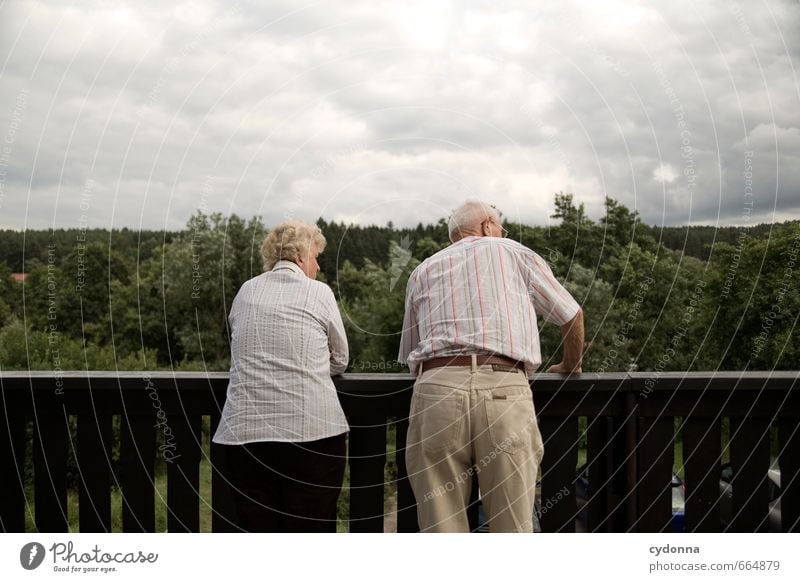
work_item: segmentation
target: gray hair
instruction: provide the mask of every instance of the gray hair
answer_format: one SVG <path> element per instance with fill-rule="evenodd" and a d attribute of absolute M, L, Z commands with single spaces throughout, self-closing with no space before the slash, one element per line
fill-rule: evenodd
<path fill-rule="evenodd" d="M 453 211 L 448 221 L 449 237 L 452 242 L 456 242 L 454 238 L 462 229 L 476 226 L 488 219 L 493 219 L 499 224 L 501 220 L 501 214 L 494 206 L 484 202 L 476 200 L 468 200 Z"/>
<path fill-rule="evenodd" d="M 296 262 L 297 258 L 305 256 L 312 247 L 317 247 L 321 253 L 327 242 L 318 226 L 298 220 L 287 220 L 274 227 L 268 234 L 262 244 L 261 249 L 264 271 L 270 271 L 279 260 L 287 260 Z"/>

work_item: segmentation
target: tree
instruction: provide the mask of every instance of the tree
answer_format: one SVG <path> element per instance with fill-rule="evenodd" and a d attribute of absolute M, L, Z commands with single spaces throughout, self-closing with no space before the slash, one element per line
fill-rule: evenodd
<path fill-rule="evenodd" d="M 17 293 L 18 284 L 11 278 L 11 272 L 7 265 L 4 261 L 0 261 L 0 328 L 16 310 L 18 298 Z"/>
<path fill-rule="evenodd" d="M 629 356 L 628 345 L 615 345 L 615 340 L 622 320 L 619 302 L 614 302 L 613 285 L 599 278 L 588 268 L 575 264 L 570 272 L 570 278 L 564 282 L 566 288 L 581 305 L 585 315 L 585 335 L 587 347 L 584 357 L 584 369 L 594 371 L 611 371 L 626 370 L 629 364 Z M 540 333 L 542 352 L 543 369 L 560 361 L 561 341 L 560 328 L 540 320 Z"/>
<path fill-rule="evenodd" d="M 130 267 L 121 254 L 113 250 L 106 244 L 94 242 L 85 246 L 81 245 L 73 249 L 64 259 L 61 270 L 62 279 L 66 283 L 59 296 L 58 315 L 61 328 L 72 337 L 83 338 L 101 345 L 111 344 L 111 315 L 112 291 L 115 281 L 124 287 L 130 285 Z"/>
<path fill-rule="evenodd" d="M 413 255 L 420 262 L 431 256 L 443 248 L 442 246 L 430 237 L 425 236 L 416 242 Z"/>
<path fill-rule="evenodd" d="M 235 214 L 227 217 L 219 213 L 208 215 L 198 212 L 189 219 L 186 229 L 161 249 L 159 255 L 143 268 L 138 283 L 138 299 L 140 306 L 147 306 L 147 312 L 127 313 L 128 329 L 132 327 L 132 316 L 137 315 L 141 336 L 148 338 L 144 346 L 158 346 L 159 361 L 163 364 L 176 365 L 180 362 L 192 361 L 201 362 L 212 368 L 225 368 L 229 361 L 229 334 L 227 318 L 234 298 L 244 281 L 260 274 L 263 270 L 260 247 L 264 237 L 264 226 L 258 217 L 245 222 Z"/>
<path fill-rule="evenodd" d="M 402 370 L 396 362 L 405 306 L 405 293 L 408 277 L 419 262 L 407 252 L 403 252 L 402 246 L 392 241 L 391 246 L 394 259 L 387 269 L 368 260 L 363 269 L 357 272 L 350 264 L 341 270 L 347 273 L 348 286 L 360 288 L 360 292 L 342 295 L 339 303 L 350 347 L 351 359 L 351 371 L 374 372 L 398 372 Z"/>
<path fill-rule="evenodd" d="M 563 255 L 582 265 L 593 268 L 598 264 L 603 251 L 602 237 L 599 236 L 594 224 L 586 215 L 583 203 L 576 207 L 573 201 L 573 195 L 560 192 L 555 195 L 555 212 L 550 217 L 561 221 L 559 225 L 551 230 L 549 243 Z"/>
<path fill-rule="evenodd" d="M 634 242 L 639 246 L 652 252 L 655 248 L 655 242 L 649 232 L 641 222 L 638 212 L 630 210 L 612 198 L 606 197 L 604 202 L 605 208 L 605 214 L 600 221 L 604 231 L 604 238 L 613 240 L 619 247 L 626 247 Z"/>
<path fill-rule="evenodd" d="M 789 224 L 786 228 L 776 227 L 772 236 L 765 240 L 755 240 L 742 231 L 736 245 L 718 243 L 714 248 L 710 264 L 709 291 L 703 310 L 714 315 L 707 343 L 704 347 L 704 363 L 723 369 L 751 370 L 796 369 L 798 351 L 793 338 L 800 308 L 800 226 Z"/>
<path fill-rule="evenodd" d="M 795 340 L 800 301 L 800 222 L 750 227 L 647 227 L 635 212 L 607 197 L 604 216 L 594 223 L 571 194 L 555 194 L 555 226 L 548 228 L 506 223 L 510 236 L 540 254 L 584 308 L 588 345 L 584 367 L 585 371 L 741 369 L 794 369 L 800 359 L 800 344 Z M 229 362 L 227 317 L 233 299 L 244 281 L 261 273 L 260 246 L 265 233 L 260 219 L 197 213 L 181 232 L 50 230 L 0 233 L 0 277 L 0 365 L 5 369 L 131 368 L 227 369 Z M 449 244 L 446 220 L 410 228 L 346 225 L 321 219 L 317 222 L 329 243 L 320 257 L 321 280 L 329 281 L 336 294 L 347 329 L 355 371 L 397 371 L 396 357 L 408 274 L 421 261 Z M 556 327 L 541 327 L 544 362 L 556 360 L 561 337 Z M 24 284 L 15 283 L 8 275 L 25 267 L 28 276 Z"/>

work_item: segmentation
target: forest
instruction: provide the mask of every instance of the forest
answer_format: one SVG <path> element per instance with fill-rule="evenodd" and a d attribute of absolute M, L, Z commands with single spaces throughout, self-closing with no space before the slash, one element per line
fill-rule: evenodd
<path fill-rule="evenodd" d="M 531 226 L 504 221 L 510 236 L 543 256 L 583 307 L 586 320 L 585 372 L 798 369 L 800 346 L 792 340 L 800 313 L 800 221 L 744 227 L 657 227 L 643 224 L 637 213 L 607 197 L 603 216 L 593 221 L 570 194 L 555 194 L 552 227 Z M 0 370 L 228 370 L 230 359 L 227 314 L 240 284 L 263 271 L 259 249 L 267 228 L 260 219 L 197 213 L 180 232 L 70 229 L 33 231 L 0 231 Z M 448 244 L 445 217 L 432 224 L 397 229 L 391 222 L 383 226 L 355 226 L 318 219 L 328 245 L 320 257 L 320 276 L 335 292 L 349 336 L 352 372 L 404 372 L 396 361 L 408 275 L 418 263 Z M 543 368 L 559 359 L 559 334 L 554 325 L 542 325 Z"/>

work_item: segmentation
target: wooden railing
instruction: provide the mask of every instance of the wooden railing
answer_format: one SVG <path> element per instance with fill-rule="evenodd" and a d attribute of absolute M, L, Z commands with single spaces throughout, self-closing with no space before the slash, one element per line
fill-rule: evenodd
<path fill-rule="evenodd" d="M 575 474 L 584 435 L 589 477 L 584 526 L 590 531 L 669 531 L 672 511 L 670 481 L 678 442 L 686 488 L 685 518 L 687 531 L 768 531 L 771 524 L 767 472 L 775 457 L 781 470 L 780 526 L 783 531 L 800 531 L 800 392 L 797 372 L 761 373 L 584 374 L 570 378 L 540 373 L 531 383 L 545 449 L 541 474 L 542 531 L 575 531 L 578 506 Z M 224 447 L 210 446 L 210 460 L 213 468 L 211 500 L 200 498 L 201 420 L 209 415 L 212 434 L 218 424 L 227 386 L 227 373 L 60 372 L 5 372 L 0 375 L 0 529 L 7 532 L 25 532 L 25 513 L 35 506 L 34 527 L 39 532 L 67 532 L 67 460 L 73 455 L 78 477 L 80 531 L 111 531 L 111 489 L 117 485 L 122 493 L 122 531 L 155 531 L 155 462 L 159 455 L 167 461 L 167 524 L 169 531 L 199 531 L 200 503 L 211 503 L 213 531 L 236 531 L 230 489 L 224 477 Z M 387 455 L 387 426 L 395 424 L 397 476 L 397 531 L 417 531 L 415 502 L 406 477 L 403 454 L 413 379 L 406 374 L 348 374 L 335 380 L 351 429 L 349 440 L 350 496 L 349 530 L 355 532 L 384 531 L 384 471 Z M 725 456 L 735 469 L 728 517 L 722 515 L 720 465 Z M 33 470 L 33 505 L 30 498 L 29 471 Z"/>

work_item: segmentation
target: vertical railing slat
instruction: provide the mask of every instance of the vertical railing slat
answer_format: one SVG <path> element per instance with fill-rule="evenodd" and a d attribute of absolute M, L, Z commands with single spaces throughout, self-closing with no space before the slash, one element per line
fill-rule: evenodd
<path fill-rule="evenodd" d="M 167 471 L 168 532 L 198 532 L 200 527 L 199 516 L 200 493 L 199 488 L 199 463 L 201 455 L 201 415 L 184 413 L 169 415 L 169 423 L 175 438 L 175 450 L 164 449 Z"/>
<path fill-rule="evenodd" d="M 719 484 L 720 474 L 721 446 L 720 419 L 715 417 L 691 415 L 686 418 L 683 428 L 683 462 L 685 470 L 685 477 L 684 481 L 686 488 L 685 508 L 686 532 L 721 532 L 720 511 L 720 488 Z"/>
<path fill-rule="evenodd" d="M 368 420 L 362 418 L 351 423 L 348 451 L 350 471 L 350 532 L 383 532 L 384 526 L 384 470 L 386 459 L 386 425 L 373 417 Z"/>
<path fill-rule="evenodd" d="M 155 432 L 152 415 L 131 414 L 123 416 L 120 425 L 121 442 L 120 447 L 120 455 L 122 506 L 122 514 L 123 532 L 155 532 L 155 475 L 154 468 L 156 449 Z"/>
<path fill-rule="evenodd" d="M 398 533 L 418 532 L 419 528 L 416 510 L 416 501 L 408 478 L 405 457 L 405 453 L 409 423 L 407 414 L 395 423 L 396 431 L 397 490 L 397 529 Z"/>
<path fill-rule="evenodd" d="M 640 478 L 637 484 L 637 496 L 639 505 L 638 532 L 656 532 L 669 531 L 672 502 L 671 480 L 674 454 L 674 419 L 670 416 L 640 417 L 640 438 L 637 448 L 638 465 Z"/>
<path fill-rule="evenodd" d="M 66 473 L 69 436 L 68 416 L 65 411 L 51 411 L 47 410 L 34 415 L 34 488 L 36 529 L 42 533 L 60 533 L 69 531 L 69 523 L 67 505 L 67 492 Z"/>
<path fill-rule="evenodd" d="M 237 520 L 232 487 L 229 482 L 226 452 L 226 447 L 212 442 L 210 452 L 212 471 L 212 532 L 237 532 L 242 531 L 237 525 Z M 210 430 L 211 438 L 216 433 L 222 414 L 218 411 L 211 415 L 211 425 Z"/>
<path fill-rule="evenodd" d="M 474 464 L 472 471 L 471 485 L 469 498 L 467 503 L 466 512 L 469 531 L 476 532 L 480 530 L 482 524 L 480 522 L 480 509 L 482 504 L 480 496 L 480 489 L 477 468 Z M 484 517 L 486 515 L 484 507 Z"/>
<path fill-rule="evenodd" d="M 768 489 L 769 449 L 769 423 L 767 419 L 758 417 L 731 417 L 730 422 L 730 458 L 733 469 L 732 490 L 732 512 L 729 530 L 735 532 L 751 532 L 768 531 L 769 527 L 768 514 L 769 510 Z"/>
<path fill-rule="evenodd" d="M 25 532 L 25 493 L 24 489 L 25 475 L 26 416 L 13 409 L 14 403 L 8 401 L 4 393 L 0 395 L 0 476 L 0 532 Z"/>
<path fill-rule="evenodd" d="M 539 518 L 542 532 L 574 532 L 577 514 L 576 495 L 576 473 L 579 438 L 577 417 L 564 418 L 544 417 L 540 419 L 540 430 L 543 436 L 546 455 L 540 471 L 541 479 L 541 504 Z"/>
<path fill-rule="evenodd" d="M 800 532 L 800 418 L 785 416 L 779 420 L 779 437 L 780 449 L 778 461 L 781 472 L 781 532 Z"/>
<path fill-rule="evenodd" d="M 611 527 L 610 515 L 612 508 L 608 507 L 609 491 L 611 487 L 610 475 L 607 470 L 606 459 L 611 455 L 610 436 L 606 417 L 587 417 L 587 458 L 588 488 L 585 508 L 588 532 L 603 531 L 610 531 Z"/>
<path fill-rule="evenodd" d="M 112 416 L 108 414 L 96 415 L 88 412 L 79 414 L 78 418 L 76 462 L 78 470 L 79 486 L 79 527 L 81 532 L 107 533 L 111 531 L 111 484 L 113 457 L 112 428 Z"/>

